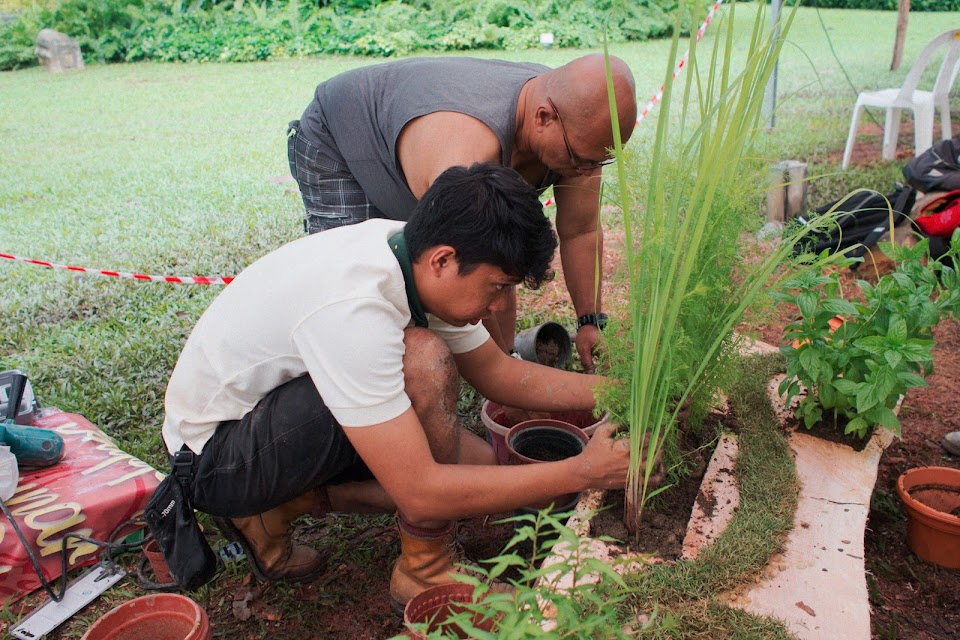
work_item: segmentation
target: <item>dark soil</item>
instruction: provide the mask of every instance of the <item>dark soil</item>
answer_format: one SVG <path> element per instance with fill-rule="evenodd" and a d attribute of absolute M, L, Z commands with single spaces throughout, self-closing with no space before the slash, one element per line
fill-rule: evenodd
<path fill-rule="evenodd" d="M 560 343 L 553 339 L 538 339 L 535 344 L 537 361 L 547 366 L 554 367 L 558 365 L 562 351 Z"/>
<path fill-rule="evenodd" d="M 680 445 L 686 471 L 667 491 L 653 498 L 643 513 L 639 540 L 634 540 L 624 524 L 625 502 L 625 492 L 621 490 L 607 492 L 602 511 L 591 520 L 591 536 L 608 536 L 622 542 L 626 552 L 636 552 L 655 555 L 665 560 L 675 560 L 681 556 L 685 534 L 694 503 L 699 499 L 704 507 L 709 508 L 715 505 L 703 504 L 704 499 L 700 494 L 700 485 L 710 459 L 716 446 L 715 431 L 707 426 L 702 429 L 685 431 Z"/>
<path fill-rule="evenodd" d="M 842 424 L 836 426 L 831 420 L 822 420 L 808 429 L 804 427 L 799 419 L 791 418 L 784 422 L 785 428 L 790 431 L 795 430 L 832 442 L 848 447 L 858 452 L 865 449 L 874 432 L 873 428 L 868 429 L 867 434 L 862 438 L 852 434 L 844 434 Z"/>

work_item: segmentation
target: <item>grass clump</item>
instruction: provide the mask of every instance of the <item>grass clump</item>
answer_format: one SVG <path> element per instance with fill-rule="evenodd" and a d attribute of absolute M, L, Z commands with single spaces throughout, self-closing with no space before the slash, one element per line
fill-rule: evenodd
<path fill-rule="evenodd" d="M 730 388 L 729 405 L 740 423 L 739 448 L 735 471 L 740 491 L 741 505 L 728 526 L 712 545 L 702 550 L 696 560 L 654 565 L 624 577 L 630 592 L 623 609 L 658 615 L 661 621 L 677 625 L 675 631 L 665 630 L 641 637 L 706 638 L 710 637 L 775 638 L 790 637 L 779 624 L 730 608 L 715 599 L 718 595 L 735 588 L 761 572 L 773 554 L 780 550 L 793 523 L 797 502 L 798 487 L 795 469 L 786 440 L 766 392 L 771 376 L 783 370 L 783 358 L 775 356 L 749 356 L 739 362 L 737 382 Z M 730 626 L 730 634 L 710 635 L 710 628 L 722 629 Z M 763 629 L 762 633 L 750 634 L 751 629 Z"/>

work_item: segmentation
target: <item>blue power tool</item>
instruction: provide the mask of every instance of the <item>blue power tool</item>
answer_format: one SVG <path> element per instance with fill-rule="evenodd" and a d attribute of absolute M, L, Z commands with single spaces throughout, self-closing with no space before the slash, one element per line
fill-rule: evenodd
<path fill-rule="evenodd" d="M 56 464 L 64 457 L 64 444 L 60 435 L 48 429 L 31 426 L 38 411 L 38 404 L 26 376 L 16 369 L 0 372 L 0 415 L 4 416 L 0 429 L 0 445 L 8 446 L 17 459 L 18 465 L 24 467 L 44 467 Z"/>

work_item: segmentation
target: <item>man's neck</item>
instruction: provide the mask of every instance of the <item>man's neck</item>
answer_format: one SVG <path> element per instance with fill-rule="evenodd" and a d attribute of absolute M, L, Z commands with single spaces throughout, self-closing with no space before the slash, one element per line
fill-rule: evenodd
<path fill-rule="evenodd" d="M 539 87 L 539 77 L 535 77 L 524 84 L 518 97 L 516 116 L 516 122 L 511 159 L 511 167 L 521 174 L 528 183 L 537 185 L 541 182 L 546 171 L 546 167 L 542 164 L 531 143 L 532 132 L 531 127 L 535 126 L 535 112 Z"/>

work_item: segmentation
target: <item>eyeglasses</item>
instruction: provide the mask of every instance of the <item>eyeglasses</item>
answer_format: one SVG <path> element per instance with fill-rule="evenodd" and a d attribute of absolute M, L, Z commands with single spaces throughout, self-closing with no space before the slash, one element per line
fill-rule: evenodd
<path fill-rule="evenodd" d="M 559 122 L 563 139 L 573 168 L 578 170 L 591 171 L 615 162 L 615 158 L 610 158 L 600 161 L 591 160 L 580 157 L 573 150 L 569 142 L 562 119 L 556 106 L 552 99 L 548 97 L 546 99 L 553 109 Z"/>

